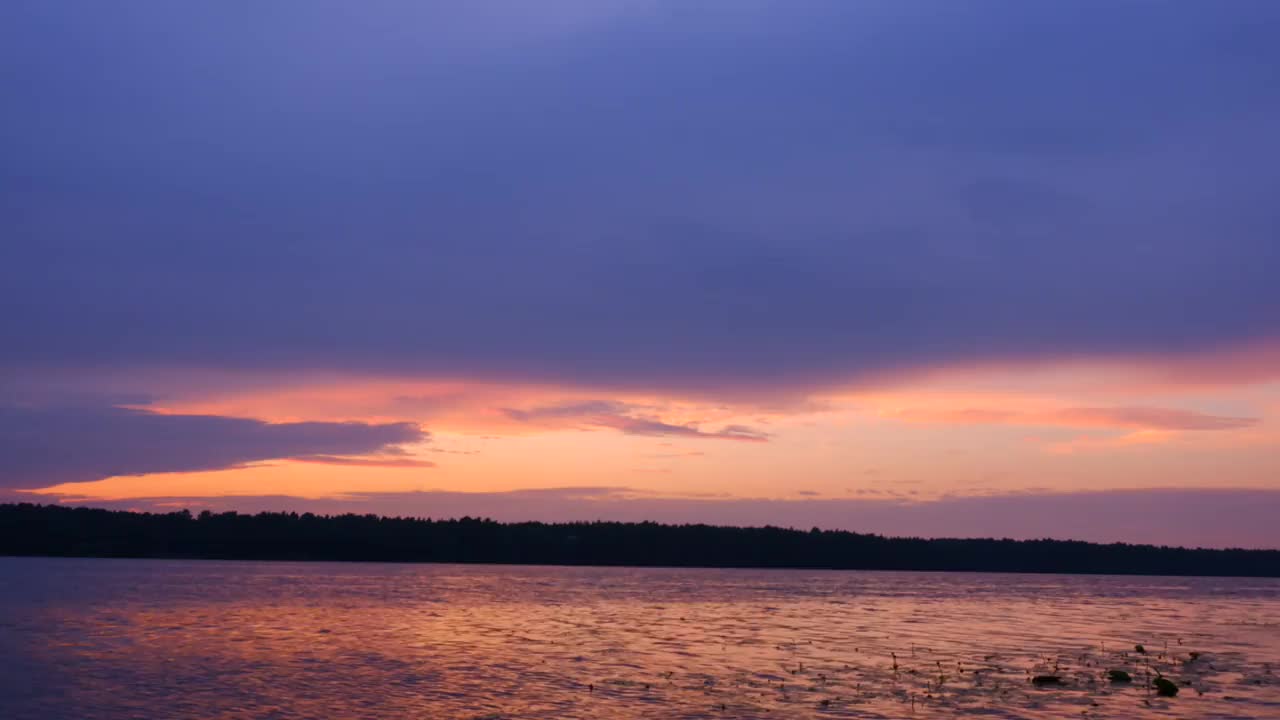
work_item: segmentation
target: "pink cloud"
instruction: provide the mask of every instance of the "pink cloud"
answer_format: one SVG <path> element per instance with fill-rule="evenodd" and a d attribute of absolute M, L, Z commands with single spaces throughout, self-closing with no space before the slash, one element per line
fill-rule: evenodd
<path fill-rule="evenodd" d="M 1219 416 L 1184 410 L 1154 407 L 1078 407 L 1059 410 L 1050 416 L 1064 424 L 1085 426 L 1124 427 L 1166 430 L 1229 430 L 1251 427 L 1259 423 L 1258 418 Z"/>
<path fill-rule="evenodd" d="M 1169 408 L 1128 406 L 1130 407 L 1073 407 L 1035 411 L 1020 411 L 980 408 L 908 409 L 894 413 L 893 417 L 909 422 L 972 425 L 983 424 L 1029 425 L 1086 428 L 1109 428 L 1176 431 L 1223 431 L 1253 427 L 1259 423 L 1259 418 L 1212 415 L 1193 411 Z"/>

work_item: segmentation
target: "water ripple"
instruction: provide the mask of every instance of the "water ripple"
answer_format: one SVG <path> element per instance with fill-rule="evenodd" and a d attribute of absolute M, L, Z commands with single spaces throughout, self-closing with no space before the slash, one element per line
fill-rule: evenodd
<path fill-rule="evenodd" d="M 14 720 L 160 718 L 488 718 L 899 718 L 1192 717 L 1269 718 L 1280 716 L 1280 582 L 1267 580 L 905 573 L 71 560 L 0 558 L 0 717 Z M 1158 697 L 1149 687 L 1157 673 L 1181 686 L 1177 698 Z M 1113 685 L 1105 676 L 1109 669 L 1126 669 L 1135 682 Z M 1031 678 L 1050 675 L 1060 682 L 1033 684 Z"/>

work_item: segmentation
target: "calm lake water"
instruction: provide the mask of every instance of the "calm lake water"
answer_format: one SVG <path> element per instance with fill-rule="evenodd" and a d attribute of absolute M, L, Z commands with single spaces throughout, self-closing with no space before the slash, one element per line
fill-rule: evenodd
<path fill-rule="evenodd" d="M 259 563 L 0 558 L 0 717 L 9 720 L 165 718 L 945 718 L 970 715 L 1000 718 L 1280 718 L 1280 580 L 729 570 L 611 569 L 489 566 Z M 1153 668 L 1182 687 L 1176 698 L 1157 697 L 1145 687 Z M 1136 682 L 1113 686 L 1104 676 L 1112 667 L 1128 670 Z M 1046 673 L 1062 677 L 1062 686 L 1035 687 L 1028 678 Z"/>

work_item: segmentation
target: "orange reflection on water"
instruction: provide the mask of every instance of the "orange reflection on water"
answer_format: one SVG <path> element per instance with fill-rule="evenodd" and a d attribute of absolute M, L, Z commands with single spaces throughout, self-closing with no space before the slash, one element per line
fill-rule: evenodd
<path fill-rule="evenodd" d="M 0 572 L 35 580 L 2 602 L 24 630 L 2 649 L 34 666 L 41 685 L 13 694 L 15 678 L 0 678 L 0 703 L 20 703 L 8 717 L 70 717 L 86 707 L 105 720 L 132 716 L 232 718 L 250 717 L 623 718 L 993 717 L 1030 718 L 1093 715 L 1112 717 L 1268 717 L 1280 698 L 1280 684 L 1266 665 L 1280 656 L 1280 581 L 954 574 L 112 561 L 5 560 Z M 1104 674 L 1122 667 L 1137 677 L 1156 669 L 1183 687 L 1174 700 L 1151 696 L 1143 684 L 1111 685 Z M 1038 673 L 1060 676 L 1064 685 L 1041 689 L 1028 682 Z"/>

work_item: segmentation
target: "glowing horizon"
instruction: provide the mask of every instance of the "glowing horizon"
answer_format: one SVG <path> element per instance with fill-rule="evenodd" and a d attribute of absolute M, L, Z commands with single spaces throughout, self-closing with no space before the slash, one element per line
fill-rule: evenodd
<path fill-rule="evenodd" d="M 936 371 L 877 387 L 863 385 L 768 398 L 688 398 L 552 386 L 393 379 L 311 379 L 238 385 L 226 382 L 165 385 L 164 394 L 151 402 L 129 404 L 129 411 L 154 417 L 251 419 L 279 429 L 306 425 L 410 426 L 422 435 L 357 451 L 263 456 L 206 469 L 131 473 L 21 488 L 27 498 L 78 503 L 104 502 L 162 509 L 179 505 L 235 507 L 254 497 L 336 502 L 331 509 L 366 507 L 371 496 L 401 497 L 407 514 L 431 514 L 434 495 L 462 492 L 478 499 L 548 489 L 611 488 L 607 503 L 595 502 L 603 517 L 622 514 L 617 503 L 629 500 L 693 502 L 714 522 L 717 502 L 848 502 L 914 504 L 988 498 L 1122 491 L 1277 491 L 1279 428 L 1272 419 L 1280 405 L 1280 378 L 1255 377 L 1236 385 L 1187 376 L 1182 382 L 1146 383 L 1122 393 L 1118 379 L 1170 374 L 1168 367 L 1077 363 Z M 578 516 L 568 505 L 539 507 L 540 520 Z M 142 389 L 124 386 L 117 380 L 111 391 L 123 394 Z"/>

